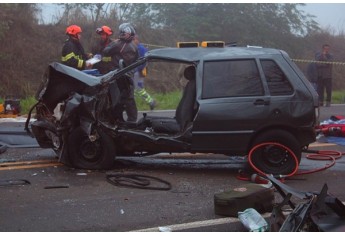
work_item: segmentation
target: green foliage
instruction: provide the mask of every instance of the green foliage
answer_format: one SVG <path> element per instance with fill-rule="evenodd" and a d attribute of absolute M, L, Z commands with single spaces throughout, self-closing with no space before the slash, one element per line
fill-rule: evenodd
<path fill-rule="evenodd" d="M 176 109 L 179 102 L 182 96 L 182 95 L 181 91 L 175 91 L 163 94 L 164 93 L 155 93 L 151 91 L 148 91 L 151 96 L 156 100 L 157 104 L 155 110 L 172 110 Z M 28 97 L 28 98 L 20 100 L 21 110 L 22 110 L 21 114 L 23 115 L 28 114 L 28 113 L 30 109 L 37 101 L 34 97 Z M 341 90 L 339 91 L 334 91 L 332 94 L 332 104 L 344 104 L 345 102 L 345 90 Z M 139 97 L 135 97 L 136 102 L 137 104 L 138 110 L 142 111 L 149 110 L 149 106 Z M 4 99 L 0 98 L 0 103 L 4 103 Z"/>
<path fill-rule="evenodd" d="M 151 91 L 147 92 L 153 97 L 156 102 L 156 106 L 155 109 L 164 110 L 176 109 L 177 106 L 182 96 L 182 95 L 181 91 L 173 91 L 168 93 L 162 94 L 164 93 L 155 93 Z M 148 104 L 143 101 L 144 100 L 137 96 L 135 98 L 138 109 L 139 110 L 148 110 L 150 109 Z"/>
<path fill-rule="evenodd" d="M 315 22 L 311 17 L 298 10 L 298 7 L 304 4 L 266 4 L 212 3 L 192 4 L 150 4 L 150 8 L 157 14 L 150 19 L 158 27 L 164 30 L 172 28 L 177 35 L 183 40 L 217 40 L 221 39 L 228 42 L 236 41 L 242 44 L 258 44 L 265 46 L 276 45 L 277 37 L 290 37 L 296 34 L 300 35 L 304 35 L 309 32 L 317 29 Z"/>
<path fill-rule="evenodd" d="M 345 90 L 341 90 L 339 91 L 333 91 L 332 94 L 332 104 L 344 104 L 345 102 Z"/>
<path fill-rule="evenodd" d="M 33 96 L 31 96 L 25 99 L 21 99 L 20 102 L 21 110 L 21 114 L 28 114 L 28 113 L 33 105 L 38 102 L 37 101 Z"/>
<path fill-rule="evenodd" d="M 152 97 L 156 100 L 157 104 L 157 105 L 155 109 L 165 110 L 176 109 L 177 106 L 180 100 L 182 95 L 181 91 L 175 91 L 164 94 L 160 93 L 155 93 L 151 91 L 148 91 Z M 22 115 L 28 114 L 28 113 L 31 108 L 38 101 L 32 96 L 20 100 L 21 112 Z M 149 106 L 139 97 L 135 97 L 136 102 L 137 104 L 138 110 L 144 111 L 145 110 L 149 110 Z M 4 103 L 4 99 L 0 97 L 0 103 Z"/>
<path fill-rule="evenodd" d="M 329 43 L 339 62 L 345 57 L 345 33 L 334 35 L 330 31 L 320 30 L 313 17 L 298 9 L 304 4 L 274 3 L 140 3 L 65 3 L 59 4 L 64 10 L 61 16 L 55 16 L 56 22 L 48 25 L 38 24 L 38 4 L 32 3 L 0 3 L 0 61 L 1 65 L 0 82 L 0 96 L 16 93 L 20 97 L 29 97 L 35 93 L 41 81 L 42 76 L 50 62 L 60 61 L 62 44 L 66 38 L 65 33 L 66 25 L 77 24 L 83 28 L 82 44 L 88 53 L 96 39 L 95 28 L 104 25 L 110 26 L 115 32 L 113 38 L 117 36 L 117 27 L 123 22 L 131 22 L 140 36 L 142 42 L 150 45 L 149 49 L 157 48 L 166 46 L 175 47 L 177 41 L 190 41 L 221 40 L 227 43 L 237 42 L 238 46 L 254 45 L 278 48 L 287 52 L 291 58 L 312 59 L 316 51 L 319 51 L 323 43 Z M 147 83 L 148 87 L 158 93 L 165 93 L 178 89 L 179 85 L 173 74 L 169 74 L 165 68 L 159 68 L 159 72 L 152 76 L 153 83 Z M 342 78 L 343 72 L 342 66 L 334 66 L 334 87 L 341 89 L 345 88 L 345 82 Z M 302 69 L 306 66 L 302 64 L 298 65 Z"/>

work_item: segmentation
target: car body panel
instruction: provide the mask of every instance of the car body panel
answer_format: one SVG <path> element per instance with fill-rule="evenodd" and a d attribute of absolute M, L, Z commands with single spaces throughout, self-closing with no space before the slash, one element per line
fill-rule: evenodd
<path fill-rule="evenodd" d="M 298 75 L 286 62 L 285 58 L 279 50 L 269 50 L 268 54 L 256 53 L 257 50 L 250 49 L 249 51 L 245 50 L 227 57 L 227 60 L 255 59 L 258 65 L 264 89 L 264 94 L 258 96 L 242 97 L 229 97 L 206 99 L 202 99 L 202 68 L 199 68 L 199 73 L 197 73 L 198 91 L 197 98 L 199 106 L 199 110 L 194 120 L 192 150 L 195 151 L 210 151 L 221 150 L 236 154 L 244 152 L 244 147 L 248 146 L 252 140 L 253 134 L 270 127 L 283 127 L 290 130 L 297 129 L 301 127 L 313 127 L 315 120 L 314 108 L 317 96 L 314 90 L 301 81 L 304 79 L 295 80 Z M 293 81 L 294 92 L 292 94 L 280 96 L 271 96 L 261 68 L 259 64 L 261 59 L 267 59 L 274 60 L 286 75 L 288 75 L 288 79 Z M 219 58 L 225 60 L 224 57 L 212 57 L 211 58 L 216 61 L 220 61 Z M 242 52 L 248 52 L 244 56 Z"/>
<path fill-rule="evenodd" d="M 38 103 L 36 109 L 38 116 L 38 121 L 32 124 L 35 137 L 47 148 L 50 141 L 52 148 L 58 150 L 60 161 L 70 164 L 69 159 L 76 158 L 69 156 L 67 140 L 70 134 L 79 127 L 92 141 L 100 138 L 99 132 L 112 139 L 118 155 L 133 155 L 137 153 L 184 152 L 207 152 L 235 155 L 247 155 L 257 138 L 266 131 L 283 130 L 293 137 L 301 148 L 315 141 L 315 132 L 314 127 L 318 121 L 315 112 L 318 107 L 318 96 L 303 74 L 284 51 L 275 49 L 240 47 L 229 47 L 219 48 L 167 48 L 151 50 L 132 64 L 99 77 L 92 76 L 58 63 L 49 64 L 45 80 L 37 94 Z M 195 114 L 192 121 L 173 133 L 154 130 L 153 124 L 157 121 L 165 126 L 174 125 L 175 127 L 179 125 L 176 117 L 164 118 L 144 117 L 134 124 L 123 120 L 122 114 L 123 108 L 119 102 L 121 92 L 118 85 L 119 81 L 128 79 L 135 68 L 145 63 L 149 64 L 154 62 L 179 63 L 195 67 L 195 84 L 196 95 L 194 104 Z M 45 134 L 45 130 L 50 131 L 50 136 Z"/>

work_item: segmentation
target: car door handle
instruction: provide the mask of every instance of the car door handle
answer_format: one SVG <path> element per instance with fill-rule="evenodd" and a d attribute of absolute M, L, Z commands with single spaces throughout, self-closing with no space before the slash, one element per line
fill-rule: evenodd
<path fill-rule="evenodd" d="M 271 103 L 269 102 L 271 101 L 262 99 L 258 99 L 254 101 L 254 105 L 268 105 Z"/>

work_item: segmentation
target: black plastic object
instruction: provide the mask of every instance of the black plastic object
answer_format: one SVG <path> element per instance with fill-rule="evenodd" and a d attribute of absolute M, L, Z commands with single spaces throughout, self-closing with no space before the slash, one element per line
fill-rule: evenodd
<path fill-rule="evenodd" d="M 271 212 L 273 208 L 274 194 L 273 189 L 262 186 L 264 185 L 250 183 L 234 188 L 234 189 L 215 194 L 214 197 L 214 206 L 215 214 L 220 215 L 237 217 L 238 212 L 242 211 L 248 208 L 253 208 L 260 213 Z"/>
<path fill-rule="evenodd" d="M 136 188 L 144 189 L 157 190 L 164 190 L 166 191 L 171 189 L 171 184 L 168 182 L 156 177 L 144 175 L 130 174 L 107 174 L 106 177 L 107 181 L 113 185 L 121 187 Z"/>

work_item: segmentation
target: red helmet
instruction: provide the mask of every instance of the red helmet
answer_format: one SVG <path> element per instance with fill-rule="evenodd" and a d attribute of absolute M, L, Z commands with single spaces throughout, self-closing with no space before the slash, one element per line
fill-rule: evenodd
<path fill-rule="evenodd" d="M 66 34 L 74 36 L 78 35 L 77 34 L 82 32 L 81 27 L 80 27 L 76 25 L 70 25 L 72 26 L 68 26 L 66 29 Z"/>
<path fill-rule="evenodd" d="M 112 29 L 110 27 L 106 26 L 102 26 L 102 27 L 96 29 L 96 33 L 99 34 L 104 33 L 108 35 L 109 36 L 111 36 L 113 33 Z"/>

